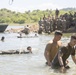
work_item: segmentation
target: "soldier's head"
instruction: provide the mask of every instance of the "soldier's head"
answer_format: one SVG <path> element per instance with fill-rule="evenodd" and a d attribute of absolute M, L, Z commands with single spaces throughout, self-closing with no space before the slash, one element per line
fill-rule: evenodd
<path fill-rule="evenodd" d="M 70 42 L 71 46 L 75 46 L 76 44 L 76 34 L 73 34 L 71 37 L 71 38 Z"/>
<path fill-rule="evenodd" d="M 1 41 L 4 41 L 5 37 L 3 36 L 2 35 Z"/>
<path fill-rule="evenodd" d="M 27 49 L 31 54 L 32 52 L 32 47 L 30 46 L 28 46 Z"/>
<path fill-rule="evenodd" d="M 54 33 L 56 41 L 59 41 L 61 38 L 63 34 L 62 35 L 62 31 L 57 30 L 56 32 L 55 30 L 55 35 Z"/>

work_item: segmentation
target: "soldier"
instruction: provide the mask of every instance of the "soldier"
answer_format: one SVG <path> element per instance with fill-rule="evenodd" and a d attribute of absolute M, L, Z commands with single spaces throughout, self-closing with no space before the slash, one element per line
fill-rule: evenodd
<path fill-rule="evenodd" d="M 54 18 L 58 18 L 59 12 L 59 10 L 57 8 L 55 12 L 56 17 Z"/>
<path fill-rule="evenodd" d="M 3 35 L 1 38 L 1 41 L 4 41 L 5 37 Z"/>
<path fill-rule="evenodd" d="M 47 61 L 46 64 L 50 66 L 52 61 L 53 60 L 55 56 L 58 51 L 58 50 L 61 45 L 61 41 L 58 40 L 60 40 L 62 36 L 62 32 L 60 31 L 56 31 L 54 35 L 53 41 L 52 39 L 46 46 L 44 54 L 46 61 Z"/>
<path fill-rule="evenodd" d="M 70 41 L 67 45 L 68 46 L 65 46 L 61 47 L 55 57 L 52 62 L 52 68 L 55 69 L 59 69 L 59 67 L 61 72 L 65 72 L 65 69 L 67 69 L 71 67 L 67 66 L 67 62 L 66 62 L 69 56 L 71 55 L 72 57 L 72 59 L 76 65 L 75 51 L 75 50 L 74 46 L 76 45 L 76 34 L 74 34 L 73 36 L 72 34 Z"/>
<path fill-rule="evenodd" d="M 66 20 L 64 16 L 62 19 L 62 28 L 63 32 L 66 31 Z"/>

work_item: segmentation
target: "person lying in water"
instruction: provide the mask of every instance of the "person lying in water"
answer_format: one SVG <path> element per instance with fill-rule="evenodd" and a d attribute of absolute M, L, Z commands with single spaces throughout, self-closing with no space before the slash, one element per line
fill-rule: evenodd
<path fill-rule="evenodd" d="M 68 46 L 64 46 L 60 48 L 57 54 L 53 60 L 51 66 L 53 69 L 60 69 L 60 70 L 62 73 L 66 71 L 66 69 L 70 68 L 67 64 L 67 62 L 66 62 L 69 56 L 71 55 L 72 59 L 76 65 L 76 62 L 75 51 L 75 47 L 74 47 L 76 44 L 76 34 L 74 35 L 72 35 L 70 41 L 67 45 Z"/>
<path fill-rule="evenodd" d="M 4 51 L 0 51 L 0 55 L 5 54 L 25 54 L 32 53 L 32 49 L 31 46 L 28 46 L 27 49 L 27 51 L 23 50 L 21 52 L 18 50 L 12 50 Z"/>

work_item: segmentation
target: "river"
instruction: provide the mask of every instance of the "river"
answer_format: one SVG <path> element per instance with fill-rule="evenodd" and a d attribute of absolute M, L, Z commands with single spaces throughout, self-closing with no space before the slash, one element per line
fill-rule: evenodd
<path fill-rule="evenodd" d="M 20 34 L 16 33 L 10 33 L 4 32 L 6 33 L 0 33 L 0 39 L 3 35 L 5 37 L 5 41 L 4 42 L 0 41 L 0 50 L 13 50 L 20 49 L 18 50 L 23 49 L 25 49 L 26 51 L 27 46 L 31 46 L 32 48 L 32 52 L 34 53 L 30 54 L 20 54 L 4 55 L 0 55 L 0 75 L 58 75 L 56 74 L 61 75 L 76 75 L 76 67 L 71 58 L 70 56 L 69 58 L 69 64 L 71 68 L 72 69 L 69 69 L 66 73 L 62 74 L 53 70 L 52 68 L 51 70 L 51 67 L 45 65 L 46 59 L 45 61 L 44 55 L 44 51 L 45 47 L 49 40 L 53 39 L 53 35 L 46 35 L 48 34 L 42 35 L 38 35 L 38 37 L 32 38 L 18 38 L 16 37 Z M 70 36 L 65 36 L 63 37 L 62 37 L 61 41 L 65 44 L 69 42 L 69 40 Z M 13 26 L 9 26 L 7 29 L 19 27 L 21 26 L 15 26 L 17 27 Z M 29 36 L 31 35 L 34 36 L 34 33 L 30 33 Z"/>

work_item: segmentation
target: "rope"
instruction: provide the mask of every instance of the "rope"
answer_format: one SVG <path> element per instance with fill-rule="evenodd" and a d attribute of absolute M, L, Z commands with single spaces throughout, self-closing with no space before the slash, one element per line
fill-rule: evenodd
<path fill-rule="evenodd" d="M 9 0 L 9 5 L 12 5 L 14 0 Z"/>

